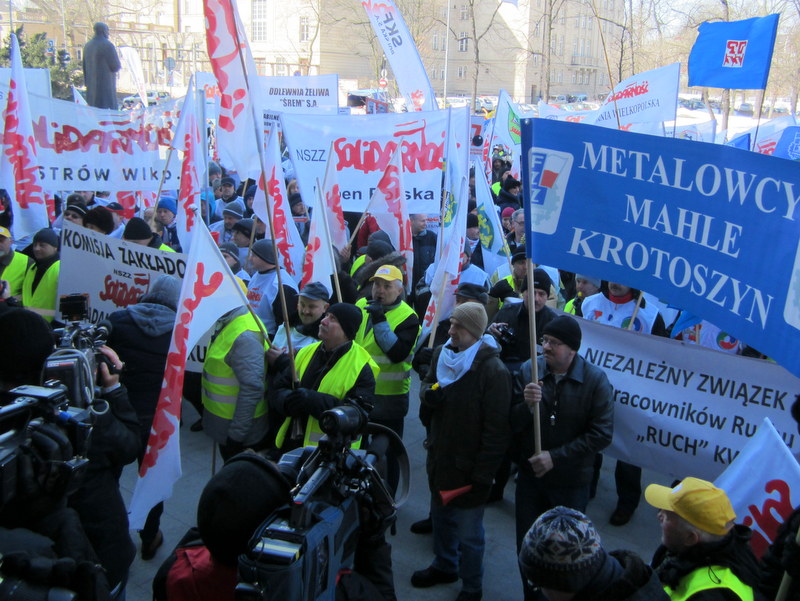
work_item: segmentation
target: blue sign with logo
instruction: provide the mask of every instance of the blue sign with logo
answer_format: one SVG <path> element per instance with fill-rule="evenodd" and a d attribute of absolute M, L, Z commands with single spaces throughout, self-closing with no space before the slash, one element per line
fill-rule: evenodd
<path fill-rule="evenodd" d="M 525 119 L 522 125 L 522 173 L 529 253 L 537 262 L 625 284 L 651 293 L 706 320 L 776 360 L 795 375 L 800 375 L 800 180 L 800 163 L 720 145 L 631 133 L 588 125 L 542 119 Z"/>

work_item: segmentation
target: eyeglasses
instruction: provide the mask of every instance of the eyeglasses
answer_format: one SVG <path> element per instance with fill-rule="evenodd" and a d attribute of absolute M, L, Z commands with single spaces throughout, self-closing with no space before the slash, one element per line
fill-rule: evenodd
<path fill-rule="evenodd" d="M 542 340 L 542 346 L 547 345 L 548 345 L 554 348 L 562 345 L 566 343 L 550 337 L 543 337 Z"/>

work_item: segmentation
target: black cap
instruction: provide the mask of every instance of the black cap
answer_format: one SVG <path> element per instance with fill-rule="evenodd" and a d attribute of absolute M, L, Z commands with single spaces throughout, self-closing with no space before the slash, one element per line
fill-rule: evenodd
<path fill-rule="evenodd" d="M 151 239 L 153 236 L 153 232 L 147 223 L 142 218 L 136 217 L 132 217 L 127 223 L 123 232 L 123 239 L 128 240 L 138 240 Z"/>
<path fill-rule="evenodd" d="M 253 254 L 269 264 L 277 265 L 273 244 L 271 240 L 265 240 L 256 241 L 250 249 Z"/>
<path fill-rule="evenodd" d="M 227 176 L 223 177 L 222 177 L 220 181 L 220 185 L 224 185 L 228 184 L 235 187 L 236 186 L 236 182 L 235 181 L 232 177 Z"/>
<path fill-rule="evenodd" d="M 235 232 L 235 231 L 239 231 L 249 237 L 251 235 L 254 223 L 252 219 L 248 218 L 244 218 L 239 221 L 233 225 L 231 229 Z"/>
<path fill-rule="evenodd" d="M 301 195 L 299 192 L 294 192 L 289 196 L 288 200 L 290 207 L 293 207 L 298 204 L 303 202 Z"/>
<path fill-rule="evenodd" d="M 467 228 L 478 227 L 479 223 L 478 216 L 473 213 L 468 213 L 467 215 L 466 226 Z"/>
<path fill-rule="evenodd" d="M 43 228 L 38 231 L 33 237 L 32 242 L 34 243 L 38 242 L 47 244 L 56 248 L 59 248 L 59 238 L 55 231 L 49 228 Z"/>
<path fill-rule="evenodd" d="M 477 301 L 485 305 L 488 301 L 488 293 L 485 287 L 472 283 L 461 283 L 455 292 L 455 295 Z"/>
<path fill-rule="evenodd" d="M 328 290 L 321 282 L 308 282 L 299 293 L 300 296 L 313 300 L 322 300 L 327 302 L 330 297 Z"/>
<path fill-rule="evenodd" d="M 566 315 L 559 315 L 551 320 L 544 326 L 542 334 L 551 336 L 566 344 L 573 350 L 578 351 L 580 347 L 582 336 L 581 328 L 575 319 Z"/>
<path fill-rule="evenodd" d="M 534 284 L 533 288 L 545 291 L 549 294 L 552 284 L 552 282 L 549 276 L 545 270 L 541 268 L 536 268 L 534 271 Z"/>

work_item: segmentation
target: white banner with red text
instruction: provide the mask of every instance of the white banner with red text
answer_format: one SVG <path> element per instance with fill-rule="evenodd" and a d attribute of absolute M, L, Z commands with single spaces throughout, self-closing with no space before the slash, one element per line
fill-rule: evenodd
<path fill-rule="evenodd" d="M 380 114 L 376 115 L 332 116 L 281 114 L 282 128 L 300 186 L 313 186 L 316 180 L 323 181 L 331 147 L 341 191 L 342 206 L 345 211 L 364 211 L 381 177 L 398 146 L 402 148 L 404 184 L 409 213 L 438 214 L 440 206 L 443 164 L 448 123 L 448 111 Z M 464 127 L 453 127 L 453 132 L 464 133 L 458 141 L 459 146 L 467 145 L 466 115 L 457 122 L 464 123 Z M 454 121 L 459 110 L 453 110 Z"/>
<path fill-rule="evenodd" d="M 162 274 L 170 275 L 182 280 L 186 267 L 186 255 L 147 247 L 107 236 L 65 221 L 62 231 L 61 256 L 58 290 L 59 297 L 69 294 L 89 294 L 89 321 L 95 323 L 108 318 L 109 314 L 137 303 L 140 297 L 148 292 L 152 283 Z M 191 352 L 187 365 L 189 371 L 202 371 L 208 335 Z"/>

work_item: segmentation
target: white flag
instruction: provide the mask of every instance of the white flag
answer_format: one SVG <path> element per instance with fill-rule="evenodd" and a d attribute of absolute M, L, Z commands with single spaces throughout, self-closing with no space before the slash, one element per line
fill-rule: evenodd
<path fill-rule="evenodd" d="M 760 558 L 775 538 L 778 530 L 800 502 L 800 466 L 768 417 L 764 418 L 756 433 L 741 450 L 736 458 L 717 479 L 714 484 L 726 492 L 736 514 L 736 522 L 752 528 L 753 534 L 750 542 L 755 554 Z"/>
<path fill-rule="evenodd" d="M 188 257 L 173 334 L 168 355 L 164 377 L 145 456 L 143 460 L 129 510 L 130 528 L 142 529 L 151 508 L 172 495 L 173 484 L 181 477 L 181 463 L 179 433 L 184 371 L 189 352 L 222 315 L 246 302 L 242 291 L 203 222 L 199 222 L 191 250 Z"/>
<path fill-rule="evenodd" d="M 264 174 L 259 177 L 253 205 L 253 209 L 258 218 L 268 225 L 267 197 L 269 199 L 276 244 L 280 255 L 280 260 L 283 267 L 292 277 L 299 277 L 302 272 L 303 256 L 305 247 L 292 217 L 287 195 L 277 136 L 277 128 L 273 127 L 270 132 L 265 155 L 266 178 Z"/>
<path fill-rule="evenodd" d="M 328 222 L 328 227 L 332 244 L 339 250 L 343 250 L 347 245 L 349 241 L 349 235 L 347 225 L 344 218 L 341 202 L 341 190 L 336 173 L 336 159 L 333 152 L 328 152 L 329 159 L 326 168 L 325 177 L 322 186 L 325 212 Z"/>
<path fill-rule="evenodd" d="M 436 110 L 438 106 L 427 74 L 414 41 L 400 12 L 393 0 L 362 0 L 362 4 L 371 22 L 374 31 L 392 68 L 400 91 L 406 99 L 407 111 Z"/>
<path fill-rule="evenodd" d="M 300 285 L 300 291 L 310 282 L 318 282 L 324 285 L 328 291 L 330 297 L 333 293 L 330 276 L 336 273 L 331 252 L 331 243 L 325 223 L 325 207 L 321 197 L 321 190 L 317 188 L 314 195 L 311 213 L 312 217 L 309 230 L 308 242 L 305 253 L 302 278 Z"/>
<path fill-rule="evenodd" d="M 480 163 L 475 161 L 475 186 L 480 240 L 484 265 L 484 271 L 491 276 L 499 267 L 509 268 L 510 252 L 491 192 L 489 184 L 483 171 L 480 167 Z"/>
<path fill-rule="evenodd" d="M 32 235 L 49 225 L 48 212 L 54 219 L 54 214 L 49 209 L 44 191 L 39 182 L 37 159 L 25 77 L 20 55 L 19 45 L 15 34 L 11 34 L 11 73 L 6 105 L 3 113 L 4 131 L 2 135 L 3 151 L 3 159 L 0 163 L 0 187 L 5 188 L 10 196 L 14 219 L 12 225 L 14 239 L 19 240 Z"/>
<path fill-rule="evenodd" d="M 616 129 L 632 123 L 674 121 L 676 117 L 680 71 L 680 63 L 673 64 L 634 75 L 620 82 L 606 98 L 595 119 L 593 124 Z"/>
<path fill-rule="evenodd" d="M 413 264 L 413 246 L 411 225 L 407 208 L 403 179 L 402 153 L 401 146 L 397 147 L 378 184 L 369 204 L 370 214 L 374 217 L 380 229 L 387 233 L 394 247 L 407 259 L 403 267 L 406 291 L 410 291 L 412 282 L 411 271 Z"/>

